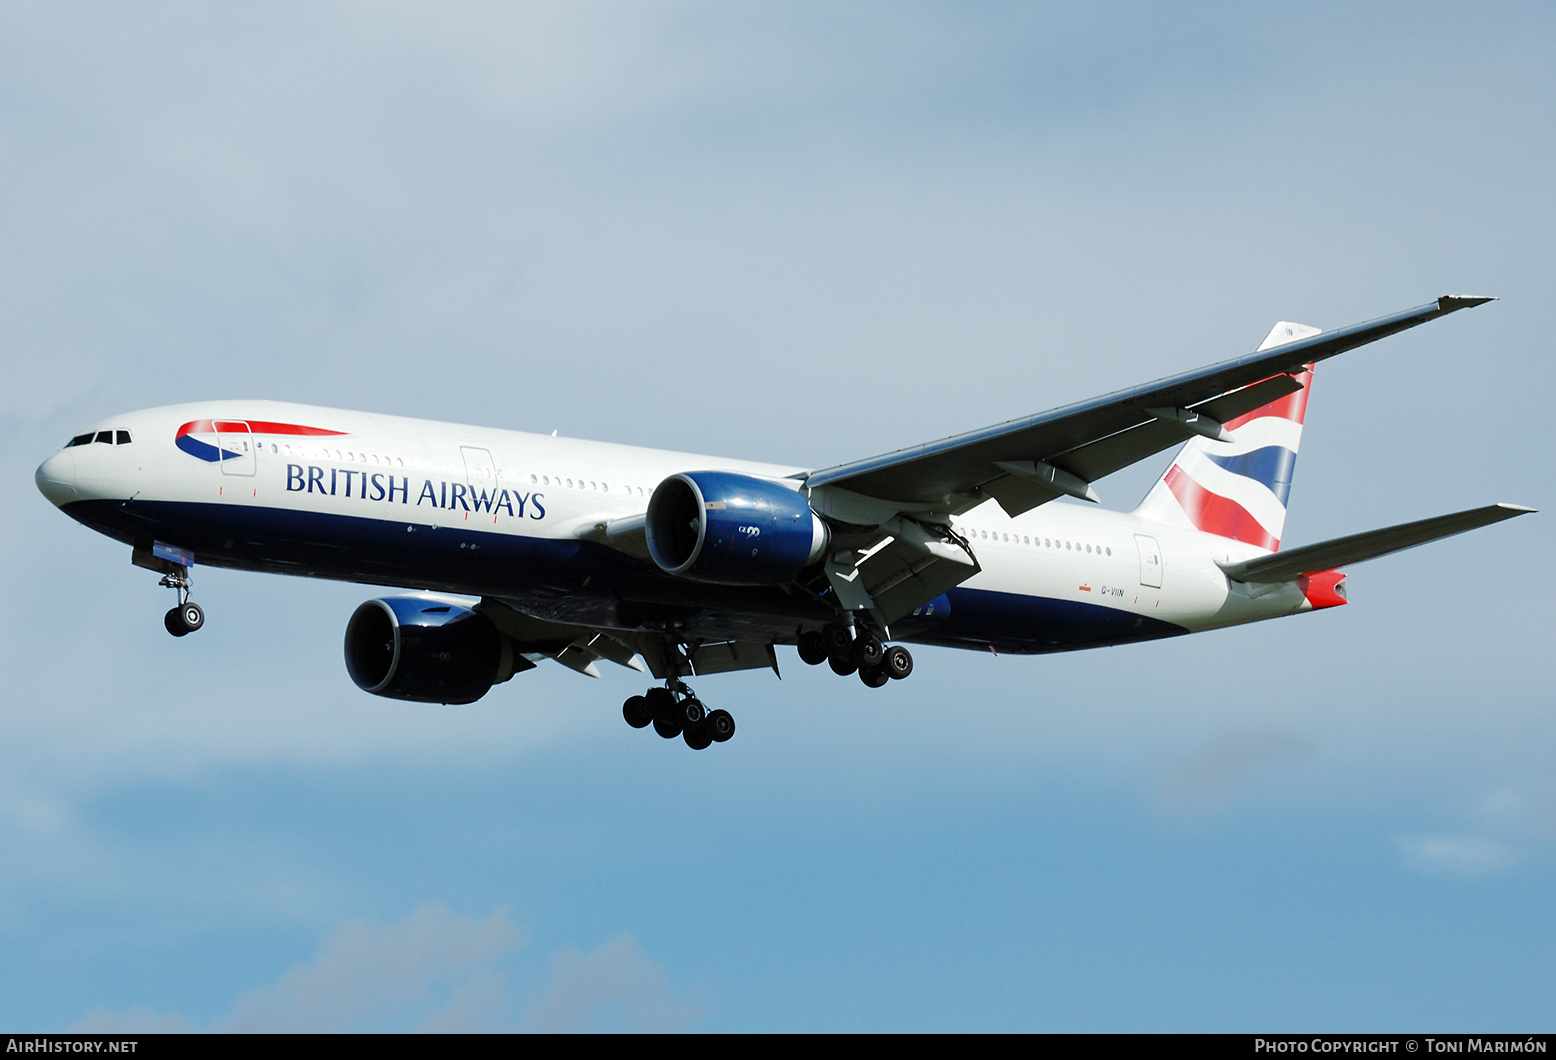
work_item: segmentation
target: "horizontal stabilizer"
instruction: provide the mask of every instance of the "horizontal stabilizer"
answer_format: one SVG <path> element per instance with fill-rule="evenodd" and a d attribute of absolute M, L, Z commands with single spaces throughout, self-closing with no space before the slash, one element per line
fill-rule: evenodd
<path fill-rule="evenodd" d="M 1288 581 L 1300 576 L 1372 559 L 1535 511 L 1528 507 L 1503 503 L 1436 517 L 1323 542 L 1223 566 L 1223 570 L 1229 578 L 1243 582 L 1272 583 Z"/>

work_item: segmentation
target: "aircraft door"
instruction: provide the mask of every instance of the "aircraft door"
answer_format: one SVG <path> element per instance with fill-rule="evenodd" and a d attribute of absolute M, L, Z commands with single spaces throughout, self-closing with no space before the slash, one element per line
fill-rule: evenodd
<path fill-rule="evenodd" d="M 476 509 L 489 511 L 497 493 L 497 477 L 494 462 L 489 450 L 484 448 L 460 446 L 467 473 L 467 483 L 470 487 L 472 503 Z M 483 502 L 476 498 L 483 496 L 488 499 Z"/>
<path fill-rule="evenodd" d="M 1135 535 L 1140 559 L 1140 582 L 1142 586 L 1157 588 L 1162 587 L 1162 560 L 1158 542 L 1152 537 L 1141 535 Z"/>
<path fill-rule="evenodd" d="M 216 433 L 222 473 L 235 476 L 251 476 L 255 475 L 257 451 L 249 424 L 243 421 L 218 421 L 213 424 Z"/>

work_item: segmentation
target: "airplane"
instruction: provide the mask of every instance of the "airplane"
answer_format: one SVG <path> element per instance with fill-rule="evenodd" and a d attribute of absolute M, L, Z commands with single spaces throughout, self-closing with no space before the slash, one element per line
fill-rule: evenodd
<path fill-rule="evenodd" d="M 596 677 L 600 660 L 647 671 L 659 684 L 623 703 L 625 721 L 701 750 L 734 734 L 730 712 L 706 708 L 685 679 L 778 665 L 776 645 L 796 645 L 800 659 L 878 688 L 913 671 L 906 643 L 1034 655 L 1157 639 L 1344 605 L 1346 566 L 1534 511 L 1504 502 L 1281 551 L 1286 505 L 1316 363 L 1492 298 L 1444 296 L 1428 304 L 1332 332 L 1281 320 L 1253 353 L 1073 405 L 870 458 L 812 469 L 270 401 L 209 401 L 112 416 L 75 436 L 36 470 L 37 488 L 75 521 L 132 547 L 131 558 L 179 595 L 163 624 L 177 638 L 202 628 L 205 616 L 190 595 L 195 564 L 405 587 L 413 593 L 363 602 L 345 625 L 345 666 L 356 686 L 375 695 L 428 703 L 465 704 L 547 659 Z M 1132 512 L 1101 509 L 1093 481 L 1178 445 L 1180 452 Z"/>

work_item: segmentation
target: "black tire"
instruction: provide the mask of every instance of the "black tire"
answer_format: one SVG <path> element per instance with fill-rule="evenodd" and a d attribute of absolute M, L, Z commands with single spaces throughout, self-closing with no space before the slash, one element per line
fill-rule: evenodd
<path fill-rule="evenodd" d="M 840 676 L 847 676 L 855 672 L 858 668 L 852 658 L 847 656 L 829 656 L 828 662 L 833 672 Z"/>
<path fill-rule="evenodd" d="M 823 633 L 827 654 L 833 657 L 841 657 L 849 655 L 852 646 L 853 639 L 849 630 L 845 627 L 833 625 L 826 628 Z"/>
<path fill-rule="evenodd" d="M 861 670 L 878 668 L 881 664 L 884 653 L 884 649 L 879 639 L 869 633 L 863 633 L 853 643 L 852 658 Z"/>
<path fill-rule="evenodd" d="M 821 632 L 812 631 L 803 634 L 799 637 L 797 646 L 799 655 L 802 661 L 809 665 L 818 665 L 827 660 L 828 654 L 826 639 Z"/>
<path fill-rule="evenodd" d="M 203 626 L 204 620 L 203 609 L 197 604 L 189 600 L 178 608 L 180 620 L 187 632 L 193 632 L 198 630 Z"/>
<path fill-rule="evenodd" d="M 885 672 L 878 668 L 862 668 L 858 671 L 861 681 L 869 688 L 879 688 L 887 684 L 889 679 Z"/>
<path fill-rule="evenodd" d="M 684 730 L 683 737 L 686 744 L 694 750 L 703 750 L 712 744 L 714 738 L 704 723 Z"/>
<path fill-rule="evenodd" d="M 705 730 L 709 733 L 713 741 L 721 743 L 727 741 L 733 736 L 735 729 L 735 721 L 728 711 L 721 709 L 717 709 L 709 713 L 704 726 Z"/>
<path fill-rule="evenodd" d="M 657 734 L 665 739 L 673 739 L 683 732 L 681 724 L 675 720 L 664 720 L 656 718 L 653 722 L 653 726 Z"/>
<path fill-rule="evenodd" d="M 695 698 L 690 696 L 680 702 L 680 719 L 684 728 L 688 731 L 702 724 L 707 715 L 707 711 L 701 702 Z"/>
<path fill-rule="evenodd" d="M 653 719 L 646 700 L 644 696 L 632 696 L 626 700 L 623 706 L 623 715 L 627 723 L 635 729 L 640 729 L 649 725 Z"/>
<path fill-rule="evenodd" d="M 175 637 L 183 637 L 191 631 L 184 625 L 180 607 L 174 607 L 165 613 L 164 624 L 168 633 Z"/>
<path fill-rule="evenodd" d="M 886 649 L 883 657 L 882 668 L 889 678 L 899 680 L 905 678 L 911 674 L 913 667 L 912 655 L 907 650 L 898 644 Z"/>
<path fill-rule="evenodd" d="M 644 696 L 651 718 L 655 719 L 672 720 L 677 716 L 678 704 L 674 695 L 667 688 L 650 688 Z"/>

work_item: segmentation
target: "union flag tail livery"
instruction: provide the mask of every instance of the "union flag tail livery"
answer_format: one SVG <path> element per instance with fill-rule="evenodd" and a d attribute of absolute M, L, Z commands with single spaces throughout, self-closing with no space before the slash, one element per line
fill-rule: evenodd
<path fill-rule="evenodd" d="M 208 401 L 113 416 L 76 435 L 36 470 L 41 493 L 75 520 L 128 546 L 132 564 L 158 573 L 179 600 L 162 621 L 176 638 L 202 629 L 205 611 L 190 596 L 196 564 L 417 589 L 363 602 L 345 623 L 345 671 L 363 692 L 421 703 L 467 703 L 547 660 L 598 678 L 600 662 L 648 672 L 662 684 L 622 704 L 627 723 L 700 750 L 734 735 L 731 713 L 705 707 L 685 679 L 778 665 L 777 645 L 795 645 L 802 660 L 881 689 L 914 670 L 906 643 L 1030 655 L 1120 645 L 1308 612 L 1345 602 L 1341 567 L 1530 512 L 1516 505 L 1492 505 L 1278 551 L 1314 364 L 1489 299 L 1447 295 L 1425 305 L 1336 331 L 1280 322 L 1255 352 L 1109 395 L 872 457 L 815 469 L 267 401 Z M 1093 482 L 1182 444 L 1175 461 L 1134 513 L 1100 508 Z"/>
<path fill-rule="evenodd" d="M 1199 436 L 1188 442 L 1134 513 L 1144 520 L 1201 531 L 1275 552 L 1279 547 L 1313 374 L 1313 363 L 1290 375 L 1302 388 L 1223 424 L 1232 441 L 1226 442 Z M 1261 352 L 1320 334 L 1319 328 L 1283 321 L 1277 323 L 1259 348 Z"/>

